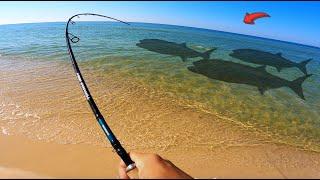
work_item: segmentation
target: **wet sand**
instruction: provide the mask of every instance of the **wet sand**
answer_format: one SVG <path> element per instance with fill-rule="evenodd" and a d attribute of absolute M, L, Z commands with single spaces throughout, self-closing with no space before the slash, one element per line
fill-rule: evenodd
<path fill-rule="evenodd" d="M 200 149 L 177 149 L 173 151 L 163 152 L 160 153 L 163 157 L 169 159 L 178 166 L 193 176 L 199 178 L 320 178 L 319 166 L 320 160 L 318 153 L 303 152 L 290 147 L 266 144 L 254 147 L 235 147 L 226 149 L 222 148 L 215 149 L 207 153 Z M 109 148 L 81 145 L 64 145 L 52 143 L 40 142 L 36 142 L 26 138 L 13 136 L 0 136 L 1 156 L 0 161 L 0 165 L 8 168 L 0 168 L 0 178 L 12 177 L 25 178 L 43 177 L 54 178 L 116 178 L 119 160 L 115 153 Z M 140 151 L 151 152 L 147 150 Z"/>
<path fill-rule="evenodd" d="M 134 79 L 124 79 L 118 74 L 106 75 L 97 73 L 87 75 L 90 88 L 100 107 L 108 122 L 120 140 L 128 151 L 156 152 L 168 159 L 195 177 L 218 178 L 258 178 L 314 178 L 319 177 L 320 153 L 305 151 L 292 146 L 275 143 L 271 137 L 249 126 L 238 123 L 219 115 L 204 112 L 176 99 L 171 98 L 154 89 L 147 88 Z M 0 161 L 1 173 L 0 177 L 9 176 L 9 171 L 14 171 L 13 168 L 26 173 L 25 177 L 31 177 L 30 172 L 36 176 L 61 177 L 105 177 L 114 178 L 117 174 L 118 157 L 112 151 L 104 136 L 96 122 L 84 98 L 74 75 L 70 64 L 63 62 L 53 62 L 12 59 L 8 60 L 0 59 L 1 70 L 0 75 L 1 91 L 0 123 L 2 134 L 0 138 L 1 156 Z"/>

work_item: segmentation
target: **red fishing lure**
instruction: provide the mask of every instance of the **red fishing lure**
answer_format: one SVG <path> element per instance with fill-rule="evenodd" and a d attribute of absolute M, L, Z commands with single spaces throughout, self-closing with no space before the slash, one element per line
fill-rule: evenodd
<path fill-rule="evenodd" d="M 257 19 L 265 17 L 269 17 L 271 16 L 266 13 L 262 12 L 256 12 L 254 13 L 246 13 L 246 14 L 243 21 L 246 24 L 250 24 L 252 25 L 256 23 L 254 21 Z"/>

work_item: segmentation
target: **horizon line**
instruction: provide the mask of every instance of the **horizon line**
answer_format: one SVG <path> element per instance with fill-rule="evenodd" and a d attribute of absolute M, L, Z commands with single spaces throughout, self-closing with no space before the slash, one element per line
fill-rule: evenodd
<path fill-rule="evenodd" d="M 206 30 L 220 32 L 225 33 L 234 34 L 242 36 L 252 37 L 262 39 L 276 41 L 293 44 L 298 45 L 300 45 L 312 48 L 320 49 L 320 45 L 319 47 L 315 45 L 303 44 L 301 43 L 284 40 L 282 40 L 270 38 L 258 36 L 246 34 L 242 34 L 234 32 L 220 30 L 204 28 L 202 27 L 189 26 L 173 24 L 154 23 L 152 22 L 138 22 L 134 21 L 130 22 L 129 21 L 125 21 L 125 22 L 132 23 L 136 23 L 155 24 L 164 25 L 177 26 L 191 28 Z M 63 22 L 64 21 L 48 21 L 44 22 L 28 22 L 18 23 L 4 24 L 0 24 L 0 26 L 11 25 L 29 24 L 33 24 L 50 23 L 67 23 L 67 21 Z M 98 21 L 100 20 L 94 21 L 85 21 L 79 20 L 77 21 L 86 22 L 117 22 L 115 21 L 108 21 L 104 20 Z"/>

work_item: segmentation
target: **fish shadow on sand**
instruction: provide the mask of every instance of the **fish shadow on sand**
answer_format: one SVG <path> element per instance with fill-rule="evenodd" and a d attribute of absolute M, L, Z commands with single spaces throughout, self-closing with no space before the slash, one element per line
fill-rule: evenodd
<path fill-rule="evenodd" d="M 309 74 L 307 72 L 306 65 L 313 59 L 310 59 L 297 63 L 289 60 L 283 57 L 281 53 L 271 54 L 273 53 L 258 50 L 250 49 L 235 49 L 230 55 L 229 53 L 230 56 L 241 60 L 246 62 L 263 65 L 267 65 L 275 67 L 278 71 L 279 73 L 282 69 L 286 68 L 295 67 L 299 68 L 305 75 Z"/>
<path fill-rule="evenodd" d="M 191 58 L 200 57 L 204 59 L 209 59 L 212 52 L 218 48 L 213 48 L 205 52 L 199 52 L 187 47 L 186 43 L 181 43 L 181 44 L 158 39 L 142 39 L 144 40 L 139 40 L 141 41 L 135 45 L 150 51 L 168 55 L 177 56 L 181 58 L 184 63 L 188 59 L 186 58 Z"/>
<path fill-rule="evenodd" d="M 270 89 L 274 89 L 284 87 L 288 87 L 294 91 L 300 98 L 305 100 L 302 87 L 302 83 L 309 77 L 313 74 L 306 75 L 298 78 L 292 81 L 289 81 L 273 75 L 266 71 L 266 66 L 252 67 L 245 65 L 233 62 L 216 59 L 210 59 L 208 60 L 201 60 L 193 62 L 193 66 L 189 66 L 188 69 L 192 72 L 200 74 L 212 79 L 213 79 L 230 83 L 245 84 L 253 86 L 256 86 L 261 94 L 262 96 L 264 92 Z"/>

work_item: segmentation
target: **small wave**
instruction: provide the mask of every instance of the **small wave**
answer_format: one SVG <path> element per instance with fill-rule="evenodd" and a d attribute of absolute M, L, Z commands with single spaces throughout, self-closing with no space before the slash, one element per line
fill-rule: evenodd
<path fill-rule="evenodd" d="M 28 110 L 24 110 L 20 105 L 13 103 L 3 103 L 3 101 L 0 105 L 0 118 L 1 116 L 3 120 L 13 120 L 18 118 L 21 117 L 29 118 L 29 117 L 37 119 L 41 119 L 39 115 L 37 113 L 33 112 L 29 112 Z M 12 122 L 7 122 L 10 123 Z"/>

